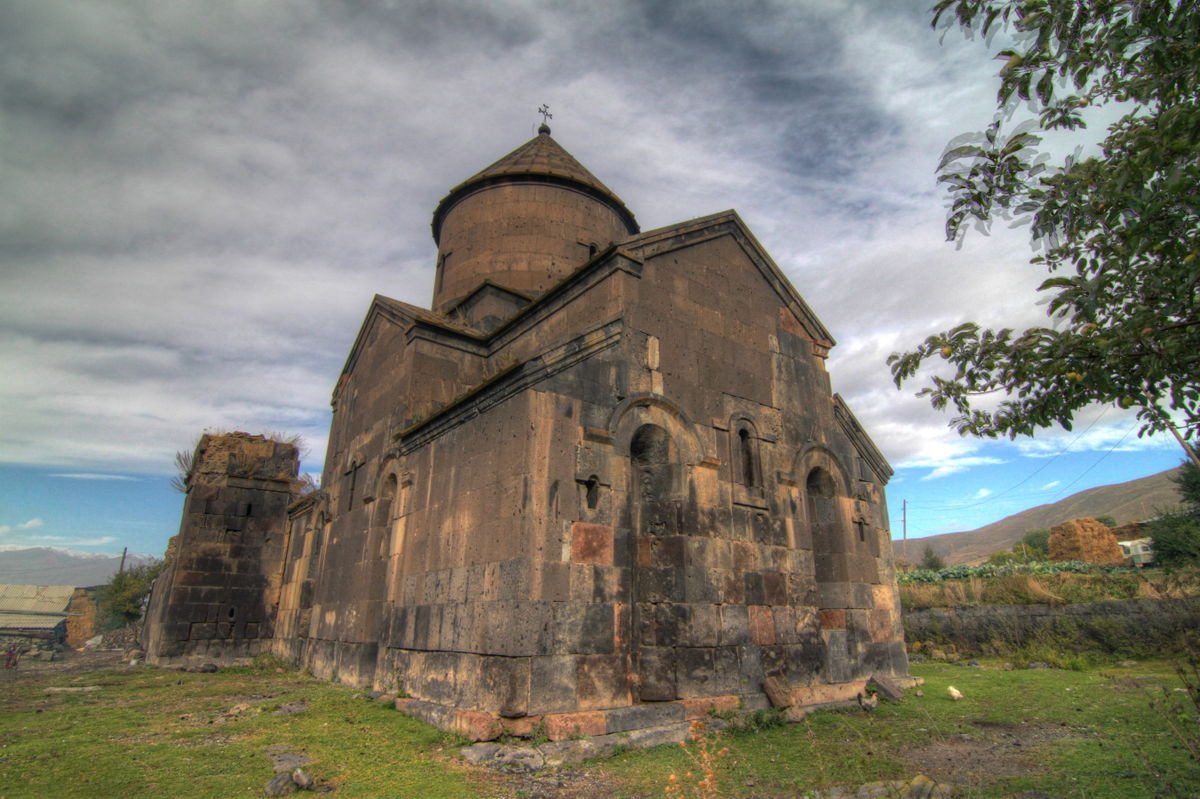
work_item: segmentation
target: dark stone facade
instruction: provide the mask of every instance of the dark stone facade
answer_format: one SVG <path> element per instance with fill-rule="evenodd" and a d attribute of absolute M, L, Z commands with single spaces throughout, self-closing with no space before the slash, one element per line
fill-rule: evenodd
<path fill-rule="evenodd" d="M 152 662 L 249 658 L 270 648 L 287 533 L 288 506 L 296 497 L 299 460 L 295 445 L 241 433 L 203 436 L 195 451 L 180 530 L 165 568 L 156 579 L 142 632 L 142 644 Z"/>
<path fill-rule="evenodd" d="M 872 673 L 907 676 L 883 488 L 892 471 L 831 386 L 824 365 L 834 340 L 733 211 L 642 233 L 625 205 L 543 131 L 539 136 L 451 191 L 434 212 L 439 268 L 432 311 L 376 295 L 333 394 L 334 414 L 321 492 L 292 504 L 276 592 L 272 650 L 326 677 L 402 693 L 405 710 L 479 739 L 524 730 L 536 719 L 559 737 L 622 731 L 701 714 L 711 707 L 763 703 L 763 680 L 777 676 L 801 705 L 852 698 Z"/>

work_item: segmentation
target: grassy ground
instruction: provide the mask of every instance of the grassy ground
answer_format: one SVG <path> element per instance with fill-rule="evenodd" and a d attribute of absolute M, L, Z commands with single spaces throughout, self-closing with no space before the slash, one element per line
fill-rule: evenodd
<path fill-rule="evenodd" d="M 273 774 L 269 746 L 311 757 L 309 771 L 339 797 L 625 797 L 662 796 L 671 772 L 682 780 L 692 761 L 679 746 L 625 753 L 606 761 L 533 780 L 468 768 L 453 756 L 461 742 L 344 688 L 276 669 L 225 669 L 215 674 L 193 674 L 139 667 L 94 671 L 29 673 L 0 681 L 0 797 L 257 797 Z M 1167 662 L 1145 662 L 1078 671 L 1022 670 L 923 663 L 912 670 L 926 679 L 923 698 L 911 693 L 902 704 L 882 704 L 873 715 L 856 710 L 813 713 L 805 723 L 723 734 L 709 748 L 728 752 L 716 758 L 715 775 L 723 797 L 791 797 L 818 786 L 910 778 L 919 772 L 962 785 L 971 796 L 996 797 L 1023 790 L 1042 790 L 1055 797 L 1150 797 L 1161 795 L 1167 779 L 1195 794 L 1200 774 L 1167 727 L 1168 714 L 1151 703 L 1178 685 Z M 94 687 L 99 690 L 47 694 L 46 687 Z M 958 703 L 947 698 L 951 683 L 966 696 Z M 299 701 L 303 712 L 279 714 Z"/>
<path fill-rule="evenodd" d="M 1170 571 L 1148 568 L 1115 572 L 1037 574 L 1033 575 L 1017 574 L 998 577 L 954 579 L 930 583 L 902 583 L 899 587 L 902 606 L 907 610 L 941 607 L 999 604 L 1049 604 L 1056 605 L 1127 599 L 1162 599 L 1200 596 L 1200 570 L 1193 568 Z"/>

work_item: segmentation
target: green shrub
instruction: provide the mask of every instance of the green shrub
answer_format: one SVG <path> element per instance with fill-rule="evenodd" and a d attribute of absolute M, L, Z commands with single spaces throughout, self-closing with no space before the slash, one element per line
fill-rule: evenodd
<path fill-rule="evenodd" d="M 1151 522 L 1147 531 L 1153 542 L 1153 548 L 1156 564 L 1168 567 L 1175 567 L 1200 562 L 1200 515 L 1193 511 L 1166 514 Z"/>
<path fill-rule="evenodd" d="M 137 622 L 141 619 L 152 584 L 164 565 L 163 560 L 132 567 L 113 576 L 109 584 L 101 588 L 98 599 L 100 621 L 103 629 L 113 629 Z"/>

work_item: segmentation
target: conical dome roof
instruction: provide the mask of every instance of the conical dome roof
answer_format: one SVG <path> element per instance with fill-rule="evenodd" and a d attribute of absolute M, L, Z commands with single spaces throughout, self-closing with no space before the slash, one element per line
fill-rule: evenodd
<path fill-rule="evenodd" d="M 485 186 L 520 179 L 541 179 L 545 182 L 570 185 L 583 190 L 613 208 L 625 223 L 631 235 L 640 231 L 636 220 L 623 201 L 550 136 L 550 128 L 544 124 L 538 129 L 540 134 L 453 188 L 439 203 L 434 212 L 432 226 L 435 242 L 439 241 L 442 223 L 446 214 L 455 203 L 469 193 Z"/>

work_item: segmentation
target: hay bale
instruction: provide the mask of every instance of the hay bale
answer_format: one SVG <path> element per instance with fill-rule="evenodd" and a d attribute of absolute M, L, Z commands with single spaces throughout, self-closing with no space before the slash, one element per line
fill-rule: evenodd
<path fill-rule="evenodd" d="M 1124 563 L 1125 559 L 1113 532 L 1108 526 L 1093 518 L 1080 518 L 1052 527 L 1048 543 L 1050 561 L 1065 561 L 1076 560 L 1100 565 L 1119 564 Z"/>

